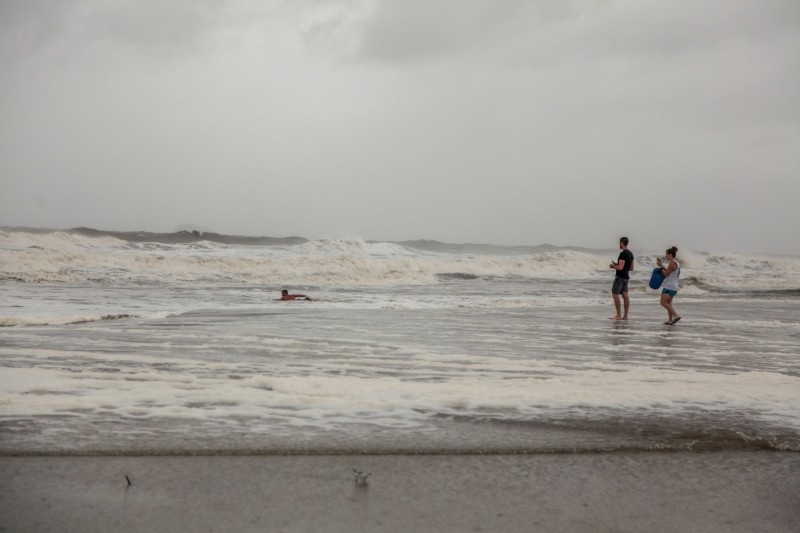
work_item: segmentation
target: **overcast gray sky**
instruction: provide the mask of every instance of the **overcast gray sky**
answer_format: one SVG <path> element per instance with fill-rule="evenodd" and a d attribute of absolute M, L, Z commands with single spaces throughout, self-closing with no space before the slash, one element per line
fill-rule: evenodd
<path fill-rule="evenodd" d="M 314 1 L 206 0 L 0 0 L 0 225 L 63 228 L 82 226 L 113 230 L 173 231 L 189 225 L 223 233 L 392 240 L 418 239 L 503 244 L 551 244 L 614 248 L 618 235 L 630 235 L 633 248 L 661 249 L 673 244 L 696 251 L 744 251 L 800 254 L 800 3 L 796 0 L 318 0 Z"/>

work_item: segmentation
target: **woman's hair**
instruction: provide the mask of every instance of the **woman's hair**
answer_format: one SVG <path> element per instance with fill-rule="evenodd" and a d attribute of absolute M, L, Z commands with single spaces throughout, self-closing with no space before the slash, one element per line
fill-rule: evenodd
<path fill-rule="evenodd" d="M 671 255 L 674 257 L 676 257 L 677 256 L 678 248 L 674 246 L 666 250 L 666 253 Z"/>

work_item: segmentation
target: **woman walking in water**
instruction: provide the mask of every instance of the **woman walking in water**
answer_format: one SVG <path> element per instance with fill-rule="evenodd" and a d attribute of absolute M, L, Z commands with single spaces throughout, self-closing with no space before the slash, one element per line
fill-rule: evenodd
<path fill-rule="evenodd" d="M 657 264 L 661 269 L 665 277 L 662 287 L 660 303 L 668 312 L 668 321 L 664 324 L 673 325 L 678 322 L 681 318 L 674 309 L 672 303 L 674 298 L 677 294 L 679 286 L 680 265 L 676 258 L 678 248 L 674 246 L 666 251 L 666 258 L 669 263 L 665 266 L 660 257 L 657 260 Z"/>

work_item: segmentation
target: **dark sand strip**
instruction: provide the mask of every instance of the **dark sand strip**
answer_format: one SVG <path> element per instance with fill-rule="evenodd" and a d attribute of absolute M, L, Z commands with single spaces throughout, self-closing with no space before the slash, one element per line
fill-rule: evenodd
<path fill-rule="evenodd" d="M 800 453 L 739 451 L 707 453 L 610 453 L 506 455 L 367 455 L 285 456 L 0 457 L 0 532 L 212 531 L 263 532 L 455 531 L 671 532 L 675 531 L 800 532 Z M 352 469 L 372 472 L 368 485 L 356 485 Z"/>

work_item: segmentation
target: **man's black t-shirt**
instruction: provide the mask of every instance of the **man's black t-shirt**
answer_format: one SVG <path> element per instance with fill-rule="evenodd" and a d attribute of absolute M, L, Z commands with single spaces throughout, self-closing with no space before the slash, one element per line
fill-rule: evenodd
<path fill-rule="evenodd" d="M 625 262 L 624 267 L 620 270 L 616 270 L 616 277 L 620 277 L 624 279 L 629 279 L 629 272 L 634 260 L 634 256 L 630 250 L 625 249 L 621 251 L 618 258 L 618 262 L 624 260 Z"/>

